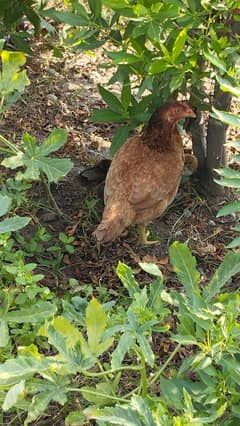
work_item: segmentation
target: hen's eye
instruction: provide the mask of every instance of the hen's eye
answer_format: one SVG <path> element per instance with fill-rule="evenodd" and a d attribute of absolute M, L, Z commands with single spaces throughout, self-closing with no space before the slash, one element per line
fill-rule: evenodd
<path fill-rule="evenodd" d="M 176 113 L 179 113 L 180 111 L 180 109 L 178 108 L 176 108 Z"/>

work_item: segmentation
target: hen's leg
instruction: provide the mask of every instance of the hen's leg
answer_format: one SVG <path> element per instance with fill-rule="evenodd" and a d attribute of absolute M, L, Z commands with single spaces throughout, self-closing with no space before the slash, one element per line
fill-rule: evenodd
<path fill-rule="evenodd" d="M 139 234 L 139 240 L 141 245 L 147 245 L 160 244 L 160 241 L 158 240 L 149 240 L 147 239 L 148 233 L 144 224 L 138 224 Z"/>

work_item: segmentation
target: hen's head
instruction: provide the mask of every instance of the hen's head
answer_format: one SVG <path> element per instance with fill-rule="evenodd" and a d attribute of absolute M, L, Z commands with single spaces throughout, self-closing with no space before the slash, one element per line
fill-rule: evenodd
<path fill-rule="evenodd" d="M 184 118 L 188 117 L 192 117 L 192 118 L 196 117 L 196 115 L 192 109 L 188 104 L 186 101 L 174 101 L 176 102 L 169 103 L 164 105 L 158 110 L 154 113 L 150 121 L 150 126 L 153 126 L 158 125 L 158 122 L 164 123 L 165 122 L 170 124 L 174 124 L 178 121 Z"/>

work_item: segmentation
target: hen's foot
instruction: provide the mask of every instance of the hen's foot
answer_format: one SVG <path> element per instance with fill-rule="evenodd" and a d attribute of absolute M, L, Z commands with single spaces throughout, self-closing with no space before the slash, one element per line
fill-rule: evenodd
<path fill-rule="evenodd" d="M 161 243 L 160 240 L 148 240 L 147 238 L 149 234 L 149 231 L 147 231 L 145 225 L 141 224 L 138 225 L 139 231 L 139 241 L 141 245 L 156 245 Z"/>

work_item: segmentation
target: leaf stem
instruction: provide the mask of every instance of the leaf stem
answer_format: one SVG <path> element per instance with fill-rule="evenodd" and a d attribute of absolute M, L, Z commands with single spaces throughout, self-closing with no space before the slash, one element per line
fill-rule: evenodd
<path fill-rule="evenodd" d="M 43 173 L 41 171 L 40 174 L 40 178 L 47 192 L 49 199 L 49 201 L 51 205 L 55 210 L 59 216 L 64 216 L 63 212 L 62 212 L 57 204 L 57 203 L 51 191 L 49 182 L 47 182 L 45 177 Z"/>
<path fill-rule="evenodd" d="M 105 371 L 102 371 L 98 373 L 90 373 L 92 372 L 82 370 L 81 373 L 86 376 L 91 377 L 100 377 L 111 374 L 121 371 L 128 370 L 136 371 L 140 371 L 142 370 L 142 366 L 138 367 L 134 366 L 125 366 Z"/>
<path fill-rule="evenodd" d="M 11 151 L 11 152 L 16 154 L 20 152 L 20 150 L 11 142 L 1 135 L 0 136 L 0 141 L 4 143 Z"/>
<path fill-rule="evenodd" d="M 105 394 L 100 392 L 94 391 L 87 389 L 82 390 L 81 388 L 67 388 L 67 391 L 72 392 L 89 393 L 87 394 L 94 395 L 100 397 L 105 397 L 105 398 L 124 403 L 128 403 L 129 401 L 128 399 L 119 397 L 112 396 L 108 394 Z"/>
<path fill-rule="evenodd" d="M 164 364 L 154 375 L 150 381 L 150 385 L 151 387 L 162 374 L 169 364 L 179 350 L 181 346 L 181 343 L 178 343 L 178 344 L 172 353 Z"/>
<path fill-rule="evenodd" d="M 141 379 L 139 389 L 139 393 L 140 393 L 142 397 L 145 397 L 147 395 L 148 383 L 146 371 L 146 366 L 145 359 L 141 351 L 139 351 L 137 347 L 135 347 L 135 351 L 140 358 L 141 366 Z"/>

